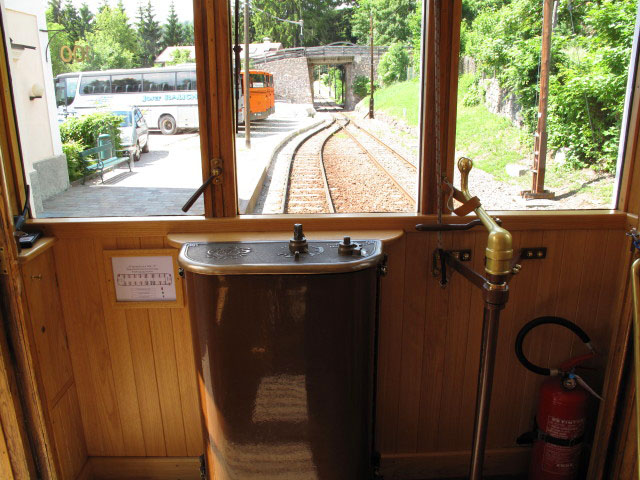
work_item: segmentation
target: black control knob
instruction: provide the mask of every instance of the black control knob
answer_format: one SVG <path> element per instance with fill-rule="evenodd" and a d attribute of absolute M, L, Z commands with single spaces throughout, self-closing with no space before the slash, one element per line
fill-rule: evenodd
<path fill-rule="evenodd" d="M 294 229 L 293 238 L 289 242 L 289 249 L 293 254 L 308 253 L 308 243 L 305 236 L 304 236 L 302 224 L 294 224 Z"/>
<path fill-rule="evenodd" d="M 361 248 L 359 244 L 352 242 L 350 236 L 344 236 L 343 240 L 338 246 L 338 251 L 339 255 L 355 255 L 353 254 L 360 255 L 361 253 Z"/>

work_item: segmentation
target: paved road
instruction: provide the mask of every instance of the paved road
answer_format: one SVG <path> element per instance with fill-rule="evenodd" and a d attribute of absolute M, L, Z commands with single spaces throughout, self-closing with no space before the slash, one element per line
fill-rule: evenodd
<path fill-rule="evenodd" d="M 169 136 L 153 133 L 149 137 L 150 152 L 142 155 L 141 160 L 135 163 L 131 173 L 126 163 L 105 174 L 105 181 L 103 185 L 99 177 L 87 180 L 86 185 L 76 184 L 66 191 L 43 202 L 44 212 L 40 217 L 84 217 L 182 215 L 181 207 L 202 182 L 202 176 L 199 133 L 193 132 Z M 297 129 L 309 119 L 306 115 L 306 107 L 287 105 L 277 105 L 277 112 L 268 119 L 252 123 L 252 150 L 246 150 L 243 130 L 237 135 L 236 142 L 239 166 L 238 171 L 240 185 L 254 182 L 262 163 L 270 157 L 278 139 Z M 202 198 L 189 210 L 188 215 L 201 215 L 205 212 Z"/>

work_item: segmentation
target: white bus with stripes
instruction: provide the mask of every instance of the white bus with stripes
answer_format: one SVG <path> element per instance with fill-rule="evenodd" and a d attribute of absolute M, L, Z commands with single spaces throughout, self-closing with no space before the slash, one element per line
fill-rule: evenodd
<path fill-rule="evenodd" d="M 195 63 L 170 67 L 110 70 L 67 73 L 59 75 L 55 78 L 56 96 L 59 116 L 65 118 L 69 115 L 83 115 L 102 110 L 108 111 L 122 109 L 122 107 L 139 107 L 149 128 L 159 130 L 164 134 L 174 134 L 180 129 L 197 129 L 199 125 L 198 116 L 198 99 L 196 87 L 196 78 Z"/>

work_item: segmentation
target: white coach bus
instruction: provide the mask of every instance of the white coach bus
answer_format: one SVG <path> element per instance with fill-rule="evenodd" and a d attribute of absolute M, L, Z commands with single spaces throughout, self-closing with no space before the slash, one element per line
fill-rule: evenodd
<path fill-rule="evenodd" d="M 191 129 L 198 128 L 198 106 L 195 64 L 156 68 L 148 68 L 66 73 L 57 76 L 55 80 L 56 101 L 60 116 L 82 115 L 101 110 L 118 110 L 125 106 L 138 107 L 141 111 L 149 128 L 158 130 L 167 135 L 175 134 L 180 129 Z"/>

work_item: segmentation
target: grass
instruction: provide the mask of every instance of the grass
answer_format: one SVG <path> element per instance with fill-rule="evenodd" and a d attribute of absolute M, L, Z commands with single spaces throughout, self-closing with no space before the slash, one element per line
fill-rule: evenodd
<path fill-rule="evenodd" d="M 483 104 L 472 106 L 465 106 L 463 100 L 473 81 L 473 76 L 469 74 L 461 75 L 459 80 L 456 133 L 456 144 L 457 156 L 462 155 L 473 159 L 475 166 L 491 174 L 497 179 L 503 181 L 510 181 L 505 169 L 507 164 L 514 163 L 525 158 L 532 148 L 532 143 L 527 137 L 522 130 L 514 126 L 506 119 L 498 115 L 489 112 Z"/>
<path fill-rule="evenodd" d="M 521 187 L 524 191 L 531 188 L 531 175 L 514 178 L 506 174 L 506 165 L 513 163 L 519 163 L 528 167 L 532 164 L 533 136 L 526 131 L 512 125 L 506 118 L 488 111 L 484 104 L 465 106 L 464 99 L 474 80 L 473 74 L 464 74 L 459 79 L 456 132 L 456 156 L 466 156 L 473 159 L 475 166 L 491 175 L 497 180 Z M 607 206 L 613 195 L 613 177 L 595 173 L 588 169 L 574 171 L 548 160 L 544 187 L 557 191 L 570 192 L 571 194 L 586 193 L 595 201 Z M 417 79 L 399 83 L 377 90 L 375 94 L 375 108 L 412 126 L 417 126 L 419 121 L 420 86 Z M 368 106 L 368 97 L 361 102 Z"/>
<path fill-rule="evenodd" d="M 381 110 L 389 115 L 402 120 L 411 126 L 418 126 L 419 121 L 420 89 L 420 85 L 418 79 L 397 83 L 390 86 L 376 90 L 374 94 L 374 104 L 376 110 Z M 369 104 L 369 97 L 366 97 L 362 102 L 365 106 Z"/>

